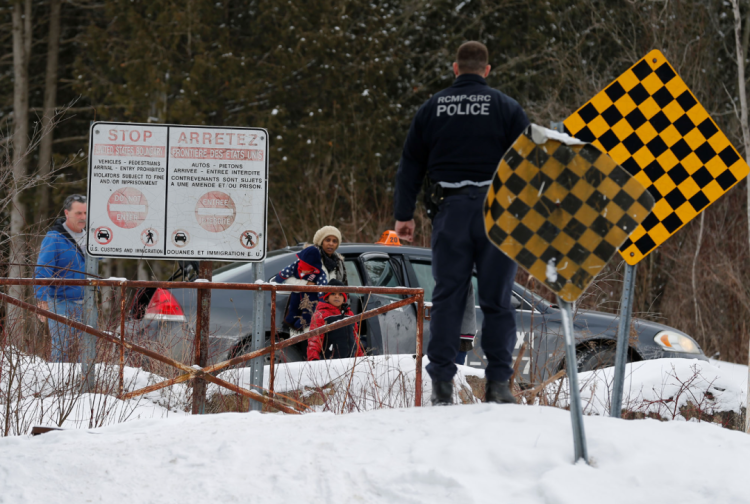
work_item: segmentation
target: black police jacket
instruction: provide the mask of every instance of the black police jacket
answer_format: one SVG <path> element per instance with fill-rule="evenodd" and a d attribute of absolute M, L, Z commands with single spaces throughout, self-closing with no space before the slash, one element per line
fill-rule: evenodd
<path fill-rule="evenodd" d="M 433 95 L 418 111 L 411 125 L 397 172 L 394 215 L 397 221 L 409 221 L 413 216 L 417 197 L 426 172 L 434 182 L 485 181 L 491 179 L 502 156 L 529 124 L 526 114 L 516 101 L 499 91 L 489 87 L 484 78 L 476 74 L 464 74 L 457 77 L 452 86 Z"/>

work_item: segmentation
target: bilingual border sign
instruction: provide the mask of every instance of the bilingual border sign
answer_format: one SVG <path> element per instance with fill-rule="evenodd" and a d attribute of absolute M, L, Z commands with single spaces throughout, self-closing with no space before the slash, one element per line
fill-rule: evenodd
<path fill-rule="evenodd" d="M 241 127 L 219 127 L 107 122 L 93 122 L 90 129 L 88 178 L 87 252 L 94 257 L 107 257 L 180 260 L 241 261 L 254 262 L 265 260 L 267 248 L 268 156 L 268 133 L 264 128 Z"/>

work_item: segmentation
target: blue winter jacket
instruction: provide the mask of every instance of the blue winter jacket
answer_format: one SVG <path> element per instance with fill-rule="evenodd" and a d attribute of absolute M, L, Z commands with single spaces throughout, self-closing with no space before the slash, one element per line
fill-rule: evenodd
<path fill-rule="evenodd" d="M 42 242 L 34 274 L 34 278 L 46 278 L 85 279 L 85 259 L 83 251 L 79 248 L 75 241 L 63 226 L 63 219 L 58 219 L 46 235 Z M 83 300 L 83 287 L 75 286 L 34 286 L 35 295 L 39 300 L 47 301 L 51 298 L 70 300 Z"/>

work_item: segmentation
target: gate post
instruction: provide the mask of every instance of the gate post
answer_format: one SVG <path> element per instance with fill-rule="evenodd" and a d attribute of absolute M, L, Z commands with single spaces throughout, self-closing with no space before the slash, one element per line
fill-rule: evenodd
<path fill-rule="evenodd" d="M 255 293 L 254 305 L 253 332 L 251 351 L 259 350 L 265 346 L 264 309 L 265 311 L 265 291 L 258 289 Z M 262 395 L 265 357 L 259 357 L 251 360 L 250 364 L 251 384 L 255 386 L 250 388 Z M 264 262 L 261 261 L 254 264 L 255 281 L 265 281 Z M 261 411 L 263 403 L 250 399 L 249 411 Z"/>
<path fill-rule="evenodd" d="M 197 298 L 197 314 L 195 340 L 195 364 L 202 368 L 206 367 L 208 356 L 208 340 L 210 319 L 211 289 L 198 289 Z M 201 378 L 197 378 L 193 380 L 193 395 L 192 414 L 205 414 L 206 390 L 206 382 Z M 210 282 L 212 281 L 213 264 L 212 260 L 200 261 L 198 274 L 199 280 Z"/>
<path fill-rule="evenodd" d="M 80 354 L 82 378 L 82 387 L 84 392 L 94 392 L 96 378 L 95 371 L 96 341 L 96 337 L 87 333 L 82 333 L 82 347 L 80 350 Z M 90 285 L 84 288 L 83 317 L 83 323 L 94 328 L 98 328 L 98 310 L 95 300 L 96 288 Z M 86 253 L 85 256 L 85 268 L 87 277 L 98 277 L 98 270 L 99 262 L 97 258 L 93 257 Z"/>

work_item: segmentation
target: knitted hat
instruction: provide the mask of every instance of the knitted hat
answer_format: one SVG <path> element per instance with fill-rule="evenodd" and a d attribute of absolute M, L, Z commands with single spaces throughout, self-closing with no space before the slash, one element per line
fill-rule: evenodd
<path fill-rule="evenodd" d="M 332 279 L 328 284 L 330 286 L 344 286 L 346 285 L 339 280 L 337 279 Z M 348 294 L 344 292 L 340 292 L 339 294 L 343 295 L 344 299 L 344 302 L 348 302 Z M 327 292 L 323 294 L 323 299 L 326 300 L 333 293 L 331 292 Z"/>
<path fill-rule="evenodd" d="M 329 236 L 333 236 L 337 238 L 340 244 L 342 241 L 342 237 L 340 231 L 336 227 L 332 226 L 325 226 L 316 231 L 313 240 L 313 244 L 318 246 L 322 246 L 324 239 Z"/>

